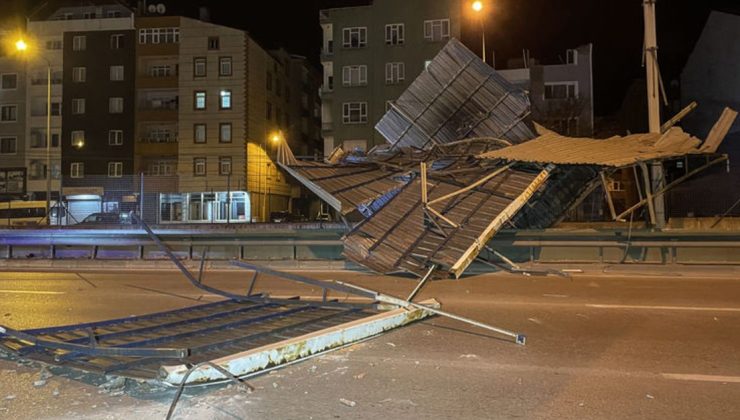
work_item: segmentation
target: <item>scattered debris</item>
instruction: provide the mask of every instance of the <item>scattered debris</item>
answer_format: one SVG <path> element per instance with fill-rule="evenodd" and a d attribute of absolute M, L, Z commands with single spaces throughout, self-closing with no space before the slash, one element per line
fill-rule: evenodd
<path fill-rule="evenodd" d="M 12 400 L 16 399 L 16 395 L 12 394 L 5 396 L 6 401 L 7 400 Z"/>
<path fill-rule="evenodd" d="M 460 356 L 459 357 L 459 358 L 472 359 L 478 359 L 479 357 L 478 355 L 474 354 L 464 354 Z"/>
<path fill-rule="evenodd" d="M 654 396 L 650 394 L 646 394 L 646 398 L 650 399 L 654 399 L 655 398 Z"/>
<path fill-rule="evenodd" d="M 362 379 L 366 376 L 366 372 L 363 372 L 359 374 L 353 376 L 353 378 L 358 379 Z"/>
<path fill-rule="evenodd" d="M 394 348 L 397 347 L 396 344 L 395 344 L 391 342 L 390 342 L 385 343 L 389 346 Z"/>
<path fill-rule="evenodd" d="M 272 386 L 275 390 L 276 389 L 278 388 L 278 384 L 274 382 L 273 381 Z"/>
<path fill-rule="evenodd" d="M 33 386 L 37 388 L 45 386 L 47 383 L 47 381 L 45 380 L 37 380 L 33 382 Z"/>
<path fill-rule="evenodd" d="M 354 401 L 343 398 L 340 398 L 339 401 L 344 405 L 350 407 L 355 407 L 357 403 Z"/>
<path fill-rule="evenodd" d="M 539 325 L 542 325 L 543 323 L 542 321 L 536 318 L 528 318 L 529 321 Z"/>
<path fill-rule="evenodd" d="M 53 392 L 52 390 L 52 394 L 55 398 L 56 397 L 60 395 L 60 392 L 58 388 L 54 388 Z"/>

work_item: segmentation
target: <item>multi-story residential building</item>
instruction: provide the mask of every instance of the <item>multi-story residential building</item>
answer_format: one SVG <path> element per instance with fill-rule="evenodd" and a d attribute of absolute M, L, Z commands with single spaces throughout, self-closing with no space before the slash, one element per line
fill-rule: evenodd
<path fill-rule="evenodd" d="M 324 74 L 322 93 L 322 118 L 324 141 L 324 155 L 328 155 L 338 145 L 347 149 L 359 148 L 365 150 L 386 142 L 373 128 L 389 107 L 419 74 L 450 38 L 460 38 L 463 4 L 462 0 L 408 0 L 401 2 L 393 0 L 374 0 L 368 6 L 328 9 L 320 11 L 320 23 L 323 31 L 322 62 Z"/>
<path fill-rule="evenodd" d="M 243 31 L 181 16 L 138 16 L 117 2 L 111 6 L 102 1 L 79 7 L 45 7 L 28 24 L 28 32 L 34 35 L 33 44 L 44 47 L 23 78 L 24 64 L 0 57 L 0 102 L 5 120 L 0 124 L 1 154 L 14 157 L 3 160 L 3 167 L 30 168 L 28 183 L 33 197 L 41 199 L 45 191 L 46 66 L 51 67 L 51 147 L 55 181 L 51 188 L 54 198 L 61 194 L 68 203 L 72 222 L 96 211 L 128 211 L 143 207 L 145 219 L 152 222 L 240 222 L 268 220 L 270 212 L 290 210 L 294 199 L 302 196 L 300 189 L 288 183 L 273 161 L 276 136 L 288 142 L 300 155 L 316 155 L 320 142 L 318 86 L 321 78 L 305 59 L 282 50 L 267 52 Z M 26 186 L 25 172 L 11 172 L 3 178 Z"/>
<path fill-rule="evenodd" d="M 132 211 L 136 200 L 123 200 L 123 196 L 132 195 L 136 184 L 131 176 L 134 172 L 134 120 L 135 40 L 132 20 L 128 19 L 129 27 L 116 30 L 68 31 L 63 34 L 63 65 L 62 128 L 61 135 L 63 191 L 73 189 L 76 194 L 88 193 L 102 197 L 102 207 L 104 211 Z M 123 208 L 126 202 L 131 208 Z"/>
<path fill-rule="evenodd" d="M 539 123 L 564 135 L 577 136 L 591 136 L 593 132 L 593 92 L 592 69 L 592 43 L 572 49 L 566 50 L 561 62 L 553 64 L 544 64 L 528 57 L 526 64 L 523 59 L 510 60 L 506 69 L 496 70 L 508 80 L 528 91 L 532 107 L 532 118 Z"/>
<path fill-rule="evenodd" d="M 47 104 L 47 67 L 51 69 L 51 124 L 50 155 L 52 180 L 50 188 L 52 200 L 63 195 L 70 203 L 70 210 L 74 220 L 102 209 L 105 192 L 102 186 L 85 176 L 99 171 L 107 178 L 107 160 L 104 171 L 98 168 L 97 152 L 107 149 L 109 158 L 116 154 L 107 148 L 108 134 L 101 134 L 110 118 L 99 120 L 86 113 L 94 112 L 92 102 L 88 106 L 87 97 L 95 98 L 96 108 L 102 107 L 97 102 L 105 92 L 96 87 L 100 80 L 110 81 L 110 66 L 100 70 L 95 63 L 97 58 L 87 50 L 88 37 L 96 39 L 90 45 L 97 53 L 110 49 L 110 35 L 133 30 L 132 11 L 116 1 L 103 2 L 91 2 L 85 5 L 55 7 L 51 4 L 38 10 L 29 19 L 26 30 L 32 47 L 27 61 L 26 84 L 26 166 L 29 172 L 28 189 L 32 198 L 43 199 L 46 195 L 47 183 L 45 174 L 47 146 L 46 126 Z M 70 81 L 70 93 L 67 97 L 70 108 L 68 121 L 76 121 L 76 130 L 67 130 L 67 137 L 63 138 L 63 83 L 66 76 Z M 62 166 L 62 146 L 72 147 L 72 131 L 78 144 L 81 138 L 85 147 L 77 151 L 78 160 L 68 160 L 66 167 Z M 72 99 L 85 99 L 74 101 L 78 112 L 84 107 L 85 114 L 71 115 Z M 72 171 L 76 174 L 71 187 L 66 187 L 62 181 L 62 170 L 66 178 L 72 180 Z M 112 52 L 106 55 L 106 61 L 113 65 L 113 55 L 124 52 Z M 84 64 L 65 63 L 65 57 Z M 95 87 L 86 81 L 88 77 L 96 79 Z M 82 128 L 88 123 L 95 124 L 93 129 Z M 88 66 L 94 66 L 96 71 L 81 70 Z M 75 200 L 76 196 L 84 196 L 85 200 Z M 86 163 L 90 170 L 83 169 Z M 77 82 L 86 86 L 75 86 Z"/>
<path fill-rule="evenodd" d="M 25 72 L 25 61 L 12 50 L 0 47 L 0 199 L 10 199 L 22 197 L 26 194 L 27 179 L 30 174 L 36 178 L 43 177 L 43 173 L 37 173 L 29 174 L 26 169 L 25 152 L 26 147 L 25 126 L 26 117 Z M 14 35 L 14 30 L 1 30 L 0 38 L 8 39 Z"/>

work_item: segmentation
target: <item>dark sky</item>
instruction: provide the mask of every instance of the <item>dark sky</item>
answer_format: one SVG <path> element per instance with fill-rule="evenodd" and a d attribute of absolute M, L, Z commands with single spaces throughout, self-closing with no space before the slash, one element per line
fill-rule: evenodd
<path fill-rule="evenodd" d="M 565 49 L 589 42 L 594 43 L 594 67 L 596 114 L 612 113 L 620 106 L 626 89 L 634 78 L 644 77 L 644 70 L 641 66 L 641 54 L 643 39 L 642 0 L 491 0 L 493 9 L 487 23 L 487 43 L 496 50 L 497 66 L 505 65 L 507 59 L 521 57 L 523 48 L 529 49 L 531 57 L 539 58 L 543 61 L 557 62 Z M 286 2 L 261 2 L 261 11 L 244 15 L 232 12 L 227 1 L 209 2 L 213 20 L 227 25 L 243 27 L 250 31 L 254 37 L 267 46 L 282 44 L 291 50 L 307 56 L 317 62 L 321 36 L 318 25 L 318 12 L 320 8 L 342 5 L 364 4 L 362 0 L 298 0 Z M 740 12 L 740 0 L 657 0 L 657 15 L 659 58 L 665 83 L 677 78 L 701 31 L 711 9 Z M 464 29 L 462 38 L 469 45 L 479 48 L 479 28 L 469 24 L 469 29 Z"/>
<path fill-rule="evenodd" d="M 565 49 L 589 42 L 594 43 L 594 82 L 596 113 L 602 115 L 615 111 L 621 104 L 625 91 L 633 79 L 644 77 L 641 61 L 643 29 L 642 0 L 489 0 L 492 7 L 486 24 L 487 43 L 496 50 L 497 68 L 505 64 L 507 59 L 521 57 L 523 48 L 530 49 L 530 56 L 545 62 L 557 62 Z M 260 1 L 259 7 L 250 12 L 236 11 L 234 0 L 161 0 L 169 5 L 171 11 L 179 7 L 187 8 L 186 14 L 193 15 L 200 5 L 209 7 L 212 22 L 246 30 L 266 48 L 283 46 L 292 52 L 307 56 L 318 66 L 321 35 L 318 23 L 318 12 L 321 8 L 365 4 L 368 0 L 304 0 Z M 701 31 L 711 8 L 740 13 L 740 0 L 657 0 L 659 56 L 663 77 L 666 83 L 677 78 Z M 479 27 L 465 20 L 462 39 L 474 49 L 479 47 Z M 21 0 L 0 0 L 0 5 L 29 4 Z M 256 2 L 239 3 L 239 8 L 248 7 Z"/>

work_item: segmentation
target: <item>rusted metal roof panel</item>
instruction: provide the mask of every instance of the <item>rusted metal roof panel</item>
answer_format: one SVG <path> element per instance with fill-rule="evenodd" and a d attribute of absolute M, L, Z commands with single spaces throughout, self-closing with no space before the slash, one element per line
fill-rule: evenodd
<path fill-rule="evenodd" d="M 377 124 L 376 129 L 395 147 L 409 147 L 427 149 L 434 145 L 445 144 L 468 138 L 481 137 L 492 137 L 518 143 L 535 137 L 524 120 L 530 113 L 530 104 L 526 93 L 512 85 L 457 40 L 452 38 L 448 43 L 402 95 L 393 103 L 391 108 Z"/>
<path fill-rule="evenodd" d="M 617 136 L 606 139 L 576 138 L 563 136 L 551 131 L 538 127 L 539 137 L 527 142 L 496 150 L 483 153 L 479 157 L 489 159 L 502 159 L 510 161 L 572 165 L 588 165 L 618 167 L 629 166 L 644 161 L 663 159 L 697 153 L 701 153 L 698 148 L 701 141 L 677 127 L 673 127 L 663 134 L 655 133 L 636 134 L 623 137 Z"/>

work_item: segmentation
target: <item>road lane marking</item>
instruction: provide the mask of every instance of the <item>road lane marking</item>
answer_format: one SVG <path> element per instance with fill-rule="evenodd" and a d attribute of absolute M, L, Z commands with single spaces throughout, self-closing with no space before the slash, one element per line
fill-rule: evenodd
<path fill-rule="evenodd" d="M 32 291 L 16 290 L 12 290 L 0 289 L 0 293 L 13 294 L 28 294 L 51 295 L 55 295 L 64 294 L 67 292 L 51 291 Z"/>
<path fill-rule="evenodd" d="M 690 374 L 662 373 L 663 378 L 675 380 L 694 381 L 712 382 L 729 383 L 740 383 L 740 376 L 726 376 L 712 375 Z"/>
<path fill-rule="evenodd" d="M 634 309 L 657 310 L 671 310 L 694 311 L 710 311 L 733 312 L 740 312 L 740 308 L 726 307 L 702 307 L 680 306 L 661 306 L 639 305 L 628 305 L 606 304 L 586 304 L 585 306 L 590 308 L 609 309 Z"/>

